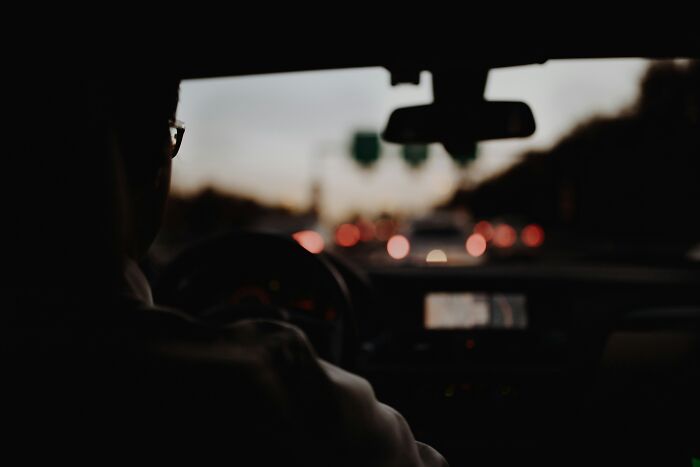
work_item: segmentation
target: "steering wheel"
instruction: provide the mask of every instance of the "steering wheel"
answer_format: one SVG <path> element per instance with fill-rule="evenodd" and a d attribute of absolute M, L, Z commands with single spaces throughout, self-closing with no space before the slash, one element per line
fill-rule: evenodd
<path fill-rule="evenodd" d="M 332 264 L 322 256 L 310 253 L 291 238 L 275 234 L 249 231 L 238 231 L 222 234 L 196 244 L 179 254 L 164 270 L 156 282 L 153 293 L 158 303 L 178 308 L 206 322 L 223 325 L 245 318 L 259 318 L 285 320 L 300 327 L 307 335 L 320 357 L 337 364 L 348 366 L 352 363 L 356 338 L 356 330 L 351 300 L 344 279 Z"/>

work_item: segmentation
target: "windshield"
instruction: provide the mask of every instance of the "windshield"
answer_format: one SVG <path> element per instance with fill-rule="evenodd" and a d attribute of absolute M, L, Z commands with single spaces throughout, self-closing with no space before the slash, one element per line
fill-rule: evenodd
<path fill-rule="evenodd" d="M 453 159 L 440 144 L 406 147 L 381 141 L 379 136 L 393 109 L 432 102 L 431 73 L 423 72 L 419 85 L 390 86 L 390 73 L 382 68 L 323 71 L 183 81 L 178 118 L 186 122 L 187 132 L 173 167 L 173 192 L 164 229 L 158 245 L 162 254 L 174 245 L 233 227 L 251 227 L 293 235 L 308 249 L 336 252 L 362 263 L 400 266 L 408 264 L 473 265 L 517 259 L 531 260 L 624 258 L 634 260 L 664 257 L 694 259 L 694 246 L 700 238 L 693 209 L 697 206 L 698 144 L 698 84 L 692 78 L 690 61 L 610 60 L 559 60 L 543 64 L 490 70 L 485 95 L 488 100 L 519 100 L 531 105 L 538 130 L 529 138 L 479 142 L 472 154 Z"/>

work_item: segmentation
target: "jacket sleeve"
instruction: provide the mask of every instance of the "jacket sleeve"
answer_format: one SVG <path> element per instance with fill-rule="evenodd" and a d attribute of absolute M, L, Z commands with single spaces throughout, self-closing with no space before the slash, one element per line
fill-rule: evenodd
<path fill-rule="evenodd" d="M 248 350 L 260 356 L 258 373 L 267 376 L 259 382 L 262 386 L 273 384 L 275 388 L 261 388 L 260 394 L 272 394 L 277 400 L 277 412 L 283 414 L 277 425 L 286 427 L 295 446 L 308 446 L 309 440 L 314 440 L 314 450 L 303 449 L 298 453 L 302 458 L 311 454 L 321 457 L 314 460 L 323 465 L 429 467 L 446 466 L 446 460 L 432 448 L 416 441 L 405 419 L 394 409 L 377 401 L 372 387 L 365 379 L 319 359 L 302 331 L 295 327 L 282 323 L 267 321 L 247 321 L 232 326 L 238 342 L 247 343 Z M 308 464 L 316 464 L 310 458 Z"/>

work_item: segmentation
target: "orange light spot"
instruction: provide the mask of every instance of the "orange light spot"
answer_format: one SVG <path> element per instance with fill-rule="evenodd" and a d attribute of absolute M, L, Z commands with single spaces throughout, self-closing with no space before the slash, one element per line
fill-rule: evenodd
<path fill-rule="evenodd" d="M 296 307 L 302 310 L 307 311 L 313 311 L 315 308 L 315 303 L 313 299 L 301 299 L 296 302 Z"/>
<path fill-rule="evenodd" d="M 373 223 L 363 219 L 361 219 L 356 222 L 356 224 L 360 231 L 360 241 L 367 242 L 373 240 L 375 237 L 375 227 Z"/>
<path fill-rule="evenodd" d="M 327 321 L 332 321 L 336 319 L 337 314 L 335 309 L 333 308 L 327 308 L 324 314 L 324 319 Z"/>
<path fill-rule="evenodd" d="M 483 255 L 486 251 L 487 247 L 487 242 L 483 235 L 478 233 L 474 233 L 467 238 L 466 245 L 466 249 L 469 254 L 474 257 L 479 257 Z"/>
<path fill-rule="evenodd" d="M 390 238 L 387 244 L 387 251 L 390 256 L 395 259 L 399 260 L 407 257 L 410 252 L 410 242 L 405 236 L 401 235 L 395 235 Z"/>
<path fill-rule="evenodd" d="M 304 248 L 308 251 L 315 254 L 321 253 L 325 247 L 325 243 L 321 235 L 317 232 L 310 230 L 303 231 L 299 231 L 291 236 Z"/>
<path fill-rule="evenodd" d="M 524 228 L 521 232 L 521 241 L 527 246 L 532 248 L 536 248 L 540 246 L 544 243 L 544 229 L 538 225 L 534 224 L 530 224 Z"/>
<path fill-rule="evenodd" d="M 492 225 L 487 221 L 479 221 L 475 226 L 473 230 L 475 234 L 476 233 L 482 235 L 487 242 L 492 240 L 494 236 L 494 229 Z"/>
<path fill-rule="evenodd" d="M 395 222 L 389 219 L 383 219 L 376 222 L 375 231 L 376 236 L 378 240 L 383 241 L 387 240 L 396 233 L 397 226 Z"/>
<path fill-rule="evenodd" d="M 229 298 L 229 303 L 236 305 L 248 303 L 256 303 L 268 305 L 271 303 L 270 296 L 262 289 L 256 286 L 244 286 L 235 290 Z"/>
<path fill-rule="evenodd" d="M 340 246 L 345 247 L 351 247 L 356 245 L 360 241 L 361 235 L 360 229 L 356 225 L 352 224 L 342 224 L 336 229 L 335 236 L 336 243 Z"/>
<path fill-rule="evenodd" d="M 514 228 L 509 225 L 505 224 L 501 224 L 496 227 L 494 231 L 494 235 L 493 240 L 494 245 L 500 248 L 508 248 L 512 247 L 515 243 L 517 238 L 517 234 Z"/>

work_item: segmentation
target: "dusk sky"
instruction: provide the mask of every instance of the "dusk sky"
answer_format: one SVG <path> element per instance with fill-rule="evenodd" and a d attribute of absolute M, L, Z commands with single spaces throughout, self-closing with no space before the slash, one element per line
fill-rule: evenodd
<path fill-rule="evenodd" d="M 522 100 L 531 105 L 537 124 L 537 133 L 529 139 L 483 142 L 478 146 L 478 160 L 459 170 L 439 144 L 431 146 L 429 161 L 419 170 L 412 169 L 399 157 L 397 145 L 384 145 L 381 159 L 372 170 L 362 169 L 350 158 L 348 150 L 353 133 L 358 130 L 381 131 L 391 111 L 397 107 L 432 102 L 430 73 L 423 73 L 420 86 L 403 85 L 392 89 L 388 72 L 382 68 L 322 71 L 187 81 L 182 83 L 178 116 L 187 126 L 184 142 L 174 165 L 173 187 L 176 192 L 190 193 L 208 187 L 252 198 L 263 203 L 304 210 L 310 205 L 313 179 L 321 186 L 321 213 L 326 220 L 338 221 L 355 213 L 371 215 L 387 212 L 411 215 L 423 213 L 436 204 L 449 198 L 459 186 L 474 183 L 511 165 L 525 149 L 551 146 L 568 133 L 576 125 L 595 115 L 616 113 L 630 105 L 637 98 L 639 80 L 650 62 L 641 59 L 553 61 L 546 64 L 491 70 L 485 97 L 495 100 Z"/>

